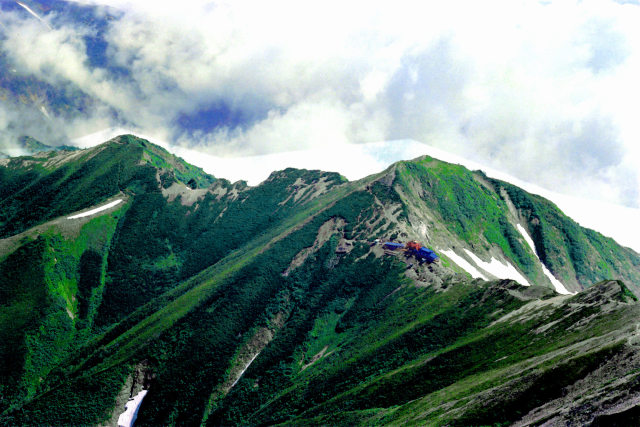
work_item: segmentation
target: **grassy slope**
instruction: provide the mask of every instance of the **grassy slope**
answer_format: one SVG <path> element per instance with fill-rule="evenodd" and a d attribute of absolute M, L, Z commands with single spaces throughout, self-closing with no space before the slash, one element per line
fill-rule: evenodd
<path fill-rule="evenodd" d="M 295 215 L 290 219 L 290 223 L 281 225 L 282 231 L 275 230 L 276 238 L 268 235 L 262 238 L 263 243 L 253 242 L 255 249 L 232 253 L 230 258 L 214 266 L 211 272 L 200 275 L 196 282 L 187 282 L 182 289 L 174 290 L 171 294 L 176 298 L 173 302 L 166 301 L 158 312 L 150 315 L 146 314 L 141 322 L 108 345 L 99 347 L 98 352 L 86 362 L 86 367 L 98 364 L 92 369 L 93 375 L 99 375 L 131 357 L 148 345 L 147 339 L 167 330 L 182 317 L 187 317 L 208 300 L 219 285 L 227 284 L 234 279 L 234 272 L 242 277 L 251 274 L 261 265 L 264 257 L 268 258 L 271 263 L 276 262 L 281 263 L 286 262 L 280 256 L 283 245 L 291 257 L 306 244 L 310 244 L 309 238 L 313 239 L 308 230 L 301 229 L 293 232 L 297 237 L 291 237 L 291 226 L 307 220 L 310 213 L 327 206 L 323 203 L 316 203 L 314 206 Z M 60 385 L 54 385 L 52 390 L 45 394 L 39 401 L 41 402 L 60 391 Z M 265 249 L 264 245 L 270 240 L 274 241 L 270 244 L 279 246 L 261 254 Z M 74 387 L 78 384 L 63 379 L 62 388 Z M 273 281 L 272 265 L 265 273 Z M 300 233 L 310 236 L 306 239 L 300 239 Z M 242 311 L 232 314 L 236 317 L 242 315 Z M 282 265 L 276 270 L 284 270 L 287 265 Z M 222 269 L 218 276 L 214 273 L 217 269 Z M 285 242 L 280 242 L 284 237 L 288 237 Z M 148 307 L 142 307 L 143 312 Z M 112 357 L 108 355 L 115 351 Z M 37 399 L 34 405 L 38 406 Z M 187 293 L 181 294 L 181 290 Z M 137 317 L 135 312 L 132 316 Z"/>
<path fill-rule="evenodd" d="M 541 259 L 555 275 L 562 280 L 571 281 L 575 280 L 585 287 L 608 278 L 619 278 L 628 283 L 636 293 L 640 293 L 640 256 L 631 249 L 620 246 L 612 239 L 606 237 L 595 231 L 584 228 L 565 215 L 551 202 L 541 197 L 530 194 L 510 184 L 496 180 L 491 180 L 497 189 L 504 189 L 514 204 L 527 219 L 537 251 Z"/>
<path fill-rule="evenodd" d="M 374 340 L 360 340 L 360 347 L 373 346 L 377 358 L 359 360 L 356 375 L 373 367 L 373 375 L 363 378 L 346 375 L 345 366 L 353 362 L 348 353 L 335 355 L 316 367 L 314 372 L 307 371 L 293 380 L 293 385 L 263 406 L 254 409 L 250 422 L 293 422 L 358 424 L 375 422 L 400 424 L 411 423 L 440 425 L 450 423 L 465 425 L 478 425 L 515 421 L 532 409 L 561 395 L 562 390 L 609 362 L 612 357 L 630 347 L 633 326 L 629 327 L 627 319 L 636 317 L 639 307 L 617 292 L 611 298 L 617 306 L 612 312 L 597 305 L 577 305 L 581 296 L 567 298 L 555 305 L 541 306 L 519 320 L 492 325 L 486 322 L 506 314 L 509 310 L 487 316 L 489 310 L 523 302 L 509 302 L 497 297 L 496 286 L 488 284 L 469 292 L 465 298 L 481 292 L 485 314 L 467 312 L 465 322 L 469 329 L 458 328 L 451 340 L 447 339 L 447 327 L 432 325 L 439 315 L 421 321 L 417 330 L 422 333 L 429 332 L 433 338 L 421 340 L 422 347 L 404 345 L 396 350 L 407 358 L 407 349 L 419 352 L 417 357 L 394 368 L 394 354 L 381 349 Z M 543 334 L 535 331 L 555 319 L 560 320 Z M 445 311 L 448 324 L 461 315 Z M 428 313 L 430 296 L 425 294 L 422 298 Z M 326 388 L 339 392 L 322 395 L 319 391 Z M 230 407 L 237 406 L 236 394 L 229 402 Z M 352 384 L 341 392 L 341 384 Z M 411 332 L 398 335 L 402 337 L 411 336 Z M 582 320 L 595 315 L 588 323 Z M 295 401 L 304 407 L 296 408 Z M 488 291 L 493 297 L 485 298 Z"/>
<path fill-rule="evenodd" d="M 147 302 L 176 286 L 180 282 L 201 272 L 224 259 L 232 252 L 246 246 L 250 241 L 253 248 L 263 245 L 276 235 L 294 226 L 302 219 L 343 193 L 339 190 L 326 201 L 297 203 L 290 197 L 293 184 L 300 179 L 311 181 L 329 177 L 332 186 L 339 183 L 337 175 L 295 170 L 281 177 L 275 176 L 259 187 L 243 189 L 239 194 L 231 190 L 236 189 L 226 182 L 217 187 L 228 191 L 222 196 L 209 193 L 196 203 L 189 206 L 183 206 L 178 198 L 169 204 L 158 189 L 135 196 L 131 208 L 119 227 L 118 235 L 109 257 L 108 283 L 103 304 L 97 319 L 98 325 L 104 327 L 111 325 Z M 295 215 L 283 227 L 282 222 L 291 215 Z"/>
<path fill-rule="evenodd" d="M 399 164 L 396 182 L 398 189 L 405 197 L 407 203 L 413 203 L 422 209 L 426 208 L 435 211 L 447 228 L 462 240 L 473 245 L 489 246 L 496 245 L 524 273 L 536 283 L 540 273 L 536 268 L 535 257 L 521 239 L 518 232 L 508 219 L 509 211 L 507 205 L 498 194 L 485 186 L 466 168 L 426 157 L 410 162 L 403 162 Z"/>
<path fill-rule="evenodd" d="M 133 365 L 145 359 L 156 376 L 139 417 L 139 424 L 201 423 L 213 392 L 226 380 L 237 353 L 257 329 L 268 326 L 276 314 L 284 318 L 284 327 L 274 328 L 274 337 L 227 396 L 213 400 L 206 423 L 266 423 L 294 421 L 353 422 L 410 420 L 404 413 L 429 412 L 423 408 L 399 410 L 419 398 L 431 399 L 452 387 L 463 397 L 505 382 L 504 372 L 541 356 L 620 328 L 621 322 L 604 322 L 597 309 L 571 312 L 568 305 L 542 308 L 540 317 L 506 327 L 491 322 L 533 300 L 547 299 L 552 291 L 534 287 L 522 294 L 520 286 L 508 283 L 460 283 L 459 278 L 439 288 L 416 288 L 403 276 L 403 264 L 366 255 L 369 247 L 358 243 L 350 254 L 340 259 L 333 253 L 340 235 L 336 235 L 287 278 L 280 275 L 301 249 L 311 246 L 321 225 L 335 216 L 345 218 L 344 237 L 367 239 L 378 233 L 392 233 L 396 226 L 379 220 L 384 209 L 400 212 L 396 220 L 407 223 L 414 209 L 429 206 L 449 232 L 476 245 L 497 246 L 525 271 L 533 256 L 503 220 L 508 209 L 504 200 L 465 169 L 428 159 L 400 164 L 389 183 L 388 172 L 343 186 L 339 176 L 293 169 L 275 174 L 264 184 L 255 188 L 238 188 L 222 181 L 215 183 L 225 190 L 221 196 L 209 195 L 192 206 L 166 201 L 161 194 L 155 171 L 175 171 L 171 178 L 189 184 L 192 168 L 180 168 L 158 148 L 135 140 L 113 148 L 135 154 L 135 179 L 123 181 L 132 195 L 109 246 L 109 252 L 75 251 L 59 242 L 59 251 L 75 253 L 69 281 L 60 277 L 50 281 L 54 287 L 67 282 L 63 307 L 68 308 L 71 293 L 77 296 L 73 309 L 90 319 L 97 315 L 100 327 L 88 333 L 92 321 L 85 322 L 86 342 L 71 354 L 55 356 L 58 363 L 19 411 L 4 412 L 2 422 L 27 423 L 43 419 L 62 424 L 96 423 L 108 416 L 114 397 Z M 312 200 L 292 197 L 303 182 L 315 183 L 329 179 L 329 191 Z M 96 277 L 96 267 L 107 259 L 109 267 L 98 275 L 106 280 L 103 301 L 83 277 Z M 583 319 L 593 326 L 595 317 L 598 328 L 566 335 L 565 330 Z M 557 320 L 556 328 L 541 341 L 530 331 Z M 115 288 L 127 295 L 142 296 L 131 306 L 124 305 Z M 152 287 L 158 275 L 171 273 L 165 287 Z M 36 286 L 23 300 L 34 303 L 42 289 Z M 610 319 L 626 317 L 624 298 L 616 303 L 622 306 Z M 443 409 L 433 420 L 453 416 Z M 482 420 L 482 414 L 471 413 L 469 420 Z M 104 175 L 88 173 L 89 182 Z M 585 372 L 593 370 L 592 360 L 587 362 Z M 600 346 L 600 360 L 609 354 Z M 18 254 L 17 265 L 29 254 Z M 86 233 L 93 236 L 103 224 Z M 47 372 L 56 363 L 47 361 Z"/>
<path fill-rule="evenodd" d="M 36 236 L 29 236 L 23 244 L 4 258 L 0 264 L 0 287 L 2 294 L 0 309 L 0 330 L 3 335 L 1 353 L 8 363 L 3 365 L 1 383 L 5 386 L 3 408 L 34 396 L 43 378 L 74 349 L 82 345 L 90 335 L 90 328 L 102 295 L 106 254 L 122 207 L 110 213 L 85 221 L 73 237 L 65 236 L 56 225 L 51 225 Z"/>
<path fill-rule="evenodd" d="M 470 246 L 476 250 L 497 248 L 534 283 L 543 284 L 547 282 L 534 255 L 514 225 L 522 221 L 530 231 L 540 258 L 553 274 L 565 283 L 584 288 L 604 279 L 617 278 L 627 281 L 635 292 L 640 293 L 636 284 L 640 282 L 640 256 L 630 249 L 622 247 L 613 241 L 592 230 L 584 228 L 566 216 L 552 203 L 542 197 L 530 194 L 508 183 L 488 178 L 481 172 L 472 172 L 463 167 L 425 157 L 409 162 L 397 163 L 393 186 L 402 199 L 404 211 L 408 213 L 429 212 L 434 220 L 432 238 L 435 244 L 441 244 L 438 234 L 445 234 L 444 240 L 459 240 L 463 246 Z M 517 211 L 518 218 L 511 214 L 507 203 L 513 203 Z M 446 231 L 441 228 L 444 223 Z"/>
<path fill-rule="evenodd" d="M 7 237 L 23 231 L 47 220 L 95 205 L 122 191 L 137 193 L 150 191 L 157 186 L 155 179 L 157 167 L 166 167 L 176 171 L 176 175 L 191 182 L 193 186 L 206 186 L 214 181 L 212 177 L 161 149 L 135 137 L 125 135 L 90 149 L 59 154 L 51 152 L 35 157 L 22 157 L 11 159 L 6 168 L 0 168 L 0 182 L 12 191 L 3 191 L 0 201 L 0 237 Z"/>

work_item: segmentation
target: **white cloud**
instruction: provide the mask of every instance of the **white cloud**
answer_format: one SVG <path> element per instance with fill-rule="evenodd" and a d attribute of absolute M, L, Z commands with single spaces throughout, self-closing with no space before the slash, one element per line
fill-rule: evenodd
<path fill-rule="evenodd" d="M 639 204 L 640 126 L 635 116 L 640 106 L 640 86 L 635 83 L 640 72 L 640 6 L 603 0 L 542 2 L 518 1 L 464 2 L 361 1 L 312 3 L 280 0 L 271 2 L 241 0 L 212 2 L 195 0 L 179 2 L 106 0 L 102 2 L 126 11 L 111 22 L 105 36 L 109 44 L 106 52 L 111 62 L 129 70 L 128 76 L 110 75 L 106 70 L 88 66 L 81 27 L 58 27 L 46 32 L 38 22 L 17 21 L 2 46 L 22 70 L 52 82 L 70 81 L 117 113 L 122 124 L 188 146 L 200 146 L 217 155 L 247 155 L 393 139 L 411 138 L 447 149 L 544 186 L 630 205 Z M 181 119 L 222 105 L 220 125 L 212 130 L 185 132 Z"/>

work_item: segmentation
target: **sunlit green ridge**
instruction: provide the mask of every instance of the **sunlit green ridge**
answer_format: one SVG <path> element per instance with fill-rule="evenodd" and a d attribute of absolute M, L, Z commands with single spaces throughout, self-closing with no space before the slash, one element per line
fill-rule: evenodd
<path fill-rule="evenodd" d="M 384 171 L 352 183 L 335 173 L 292 169 L 276 172 L 256 188 L 209 175 L 145 140 L 127 134 L 93 148 L 0 160 L 0 352 L 5 362 L 0 368 L 0 424 L 14 425 L 50 424 L 54 425 L 115 424 L 129 397 L 147 389 L 135 425 L 365 424 L 473 425 L 546 422 L 586 424 L 635 413 L 628 389 L 639 380 L 638 344 L 635 334 L 639 317 L 640 259 L 637 253 L 575 223 L 549 201 L 475 171 L 427 157 L 396 163 Z M 380 243 L 390 239 L 404 242 L 415 240 L 437 252 L 441 260 L 429 265 L 401 252 L 385 252 Z M 509 265 L 532 285 L 528 287 L 502 277 L 473 278 L 459 258 L 492 276 L 486 265 Z M 547 273 L 559 279 L 572 294 L 558 295 Z M 619 401 L 615 411 L 603 402 Z M 530 233 L 531 248 L 520 230 Z"/>

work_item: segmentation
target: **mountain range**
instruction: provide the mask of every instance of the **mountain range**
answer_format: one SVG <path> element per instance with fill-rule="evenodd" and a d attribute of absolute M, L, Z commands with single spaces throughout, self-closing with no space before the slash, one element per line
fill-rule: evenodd
<path fill-rule="evenodd" d="M 90 149 L 34 151 L 28 156 L 0 159 L 0 360 L 0 425 L 117 425 L 136 417 L 136 425 L 357 424 L 475 425 L 614 425 L 640 419 L 640 373 L 639 340 L 640 255 L 595 231 L 581 227 L 548 200 L 476 171 L 426 156 L 394 164 L 378 173 L 353 182 L 336 173 L 292 168 L 274 172 L 258 187 L 214 177 L 144 139 L 125 134 Z M 429 264 L 404 251 L 385 249 L 384 242 L 416 241 L 434 251 L 440 259 Z M 141 402 L 136 415 L 125 420 L 125 405 L 132 397 Z"/>

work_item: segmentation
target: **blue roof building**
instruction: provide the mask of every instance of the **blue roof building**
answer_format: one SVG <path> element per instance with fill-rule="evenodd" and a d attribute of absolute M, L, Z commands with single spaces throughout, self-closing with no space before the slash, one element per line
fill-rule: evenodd
<path fill-rule="evenodd" d="M 392 242 L 386 242 L 382 245 L 385 249 L 394 250 L 402 248 L 404 248 L 404 244 L 400 243 Z"/>
<path fill-rule="evenodd" d="M 425 247 L 421 247 L 417 252 L 416 250 L 415 256 L 420 259 L 426 260 L 427 262 L 431 263 L 438 259 L 438 256 L 431 250 Z"/>

